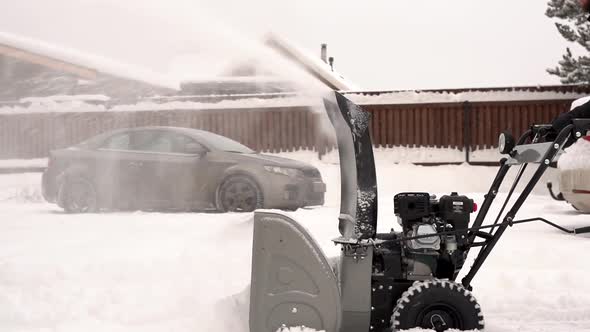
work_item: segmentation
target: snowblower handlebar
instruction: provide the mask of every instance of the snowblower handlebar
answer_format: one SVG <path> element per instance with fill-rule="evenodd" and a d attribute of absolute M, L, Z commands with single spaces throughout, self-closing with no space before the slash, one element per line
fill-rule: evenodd
<path fill-rule="evenodd" d="M 572 122 L 574 126 L 575 130 L 574 134 L 576 138 L 579 138 L 587 132 L 590 131 L 590 119 L 589 119 L 583 118 L 585 119 L 573 119 Z"/>
<path fill-rule="evenodd" d="M 518 212 L 552 162 L 557 159 L 570 139 L 577 140 L 590 129 L 590 119 L 574 119 L 571 123 L 560 131 L 553 140 L 547 140 L 543 142 L 538 142 L 553 131 L 552 125 L 534 125 L 522 135 L 516 144 L 509 149 L 503 149 L 508 158 L 502 159 L 500 168 L 487 194 L 480 210 L 470 230 L 467 247 L 482 246 L 470 270 L 462 280 L 462 284 L 469 289 L 471 282 L 506 229 L 514 224 L 533 221 L 541 221 L 568 233 L 577 234 L 590 232 L 590 226 L 573 230 L 569 230 L 542 218 L 534 218 L 517 221 L 515 218 Z M 520 169 L 512 186 L 492 226 L 482 226 L 492 204 L 496 197 L 508 171 L 513 165 L 520 165 Z M 516 188 L 529 164 L 538 164 L 537 168 L 531 178 L 506 214 L 504 212 Z M 480 237 L 481 229 L 490 228 L 492 229 L 483 236 L 485 242 L 475 244 L 475 238 Z M 501 136 L 500 143 L 511 141 Z"/>
<path fill-rule="evenodd" d="M 501 134 L 499 143 L 501 152 L 508 155 L 507 163 L 511 165 L 519 165 L 531 163 L 550 163 L 559 157 L 564 147 L 569 146 L 568 142 L 572 142 L 583 136 L 586 132 L 590 130 L 590 119 L 574 119 L 571 124 L 567 126 L 556 135 L 552 125 L 546 124 L 538 124 L 534 125 L 521 136 L 518 142 L 508 149 L 503 146 L 511 139 L 505 137 L 506 133 Z M 552 159 L 548 160 L 544 158 L 548 151 L 553 149 L 559 151 Z M 555 139 L 547 139 L 551 136 L 555 136 Z M 545 137 L 545 142 L 538 141 Z"/>
<path fill-rule="evenodd" d="M 553 131 L 553 125 L 549 124 L 535 124 L 530 128 L 532 133 L 532 134 L 542 136 L 544 136 L 549 133 Z"/>
<path fill-rule="evenodd" d="M 583 135 L 585 132 L 590 130 L 590 119 L 582 118 L 575 118 L 577 119 L 572 119 L 570 124 L 574 125 L 573 131 L 574 137 L 579 138 L 578 132 Z M 551 134 L 558 134 L 552 124 L 533 124 L 530 129 L 532 135 L 539 135 L 540 137 L 544 137 Z"/>

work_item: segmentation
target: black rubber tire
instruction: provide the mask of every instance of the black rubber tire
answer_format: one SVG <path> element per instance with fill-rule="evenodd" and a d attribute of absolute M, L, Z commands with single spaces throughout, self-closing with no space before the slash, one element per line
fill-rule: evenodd
<path fill-rule="evenodd" d="M 263 194 L 258 185 L 254 180 L 247 176 L 241 175 L 235 175 L 229 177 L 223 181 L 218 190 L 216 204 L 219 211 L 224 212 L 250 212 L 263 207 Z"/>
<path fill-rule="evenodd" d="M 456 282 L 446 280 L 434 279 L 433 280 L 417 281 L 399 298 L 392 316 L 392 327 L 394 331 L 406 330 L 416 328 L 431 329 L 437 331 L 443 331 L 448 329 L 467 330 L 483 330 L 485 325 L 481 308 L 472 293 Z"/>
<path fill-rule="evenodd" d="M 98 198 L 94 187 L 91 182 L 81 177 L 73 177 L 75 178 L 70 178 L 64 181 L 60 187 L 58 193 L 59 206 L 63 208 L 66 213 L 93 213 L 98 211 Z"/>

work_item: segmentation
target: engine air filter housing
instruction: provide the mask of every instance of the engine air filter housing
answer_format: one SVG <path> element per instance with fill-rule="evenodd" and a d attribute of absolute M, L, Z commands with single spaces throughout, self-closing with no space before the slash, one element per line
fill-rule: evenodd
<path fill-rule="evenodd" d="M 429 216 L 431 210 L 430 207 L 430 194 L 426 193 L 399 193 L 394 198 L 394 211 L 395 215 L 406 222 L 419 221 L 423 218 Z"/>

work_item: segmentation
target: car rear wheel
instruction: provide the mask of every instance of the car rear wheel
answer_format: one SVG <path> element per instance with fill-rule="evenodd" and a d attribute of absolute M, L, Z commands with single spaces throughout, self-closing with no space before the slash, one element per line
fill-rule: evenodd
<path fill-rule="evenodd" d="M 59 198 L 60 206 L 62 206 L 67 213 L 91 213 L 97 211 L 97 195 L 94 187 L 88 180 L 78 177 L 76 178 L 66 180 L 60 187 L 59 192 Z"/>
<path fill-rule="evenodd" d="M 262 207 L 263 205 L 263 196 L 261 191 L 255 181 L 246 176 L 232 176 L 223 182 L 218 191 L 217 204 L 219 210 L 225 212 L 250 212 Z"/>

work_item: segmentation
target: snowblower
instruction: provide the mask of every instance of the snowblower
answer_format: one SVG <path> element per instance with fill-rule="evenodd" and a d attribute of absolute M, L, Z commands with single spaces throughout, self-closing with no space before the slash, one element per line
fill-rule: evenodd
<path fill-rule="evenodd" d="M 507 228 L 516 224 L 537 221 L 543 222 L 568 233 L 590 232 L 590 227 L 568 230 L 542 218 L 516 220 L 517 213 L 549 165 L 557 158 L 569 137 L 578 138 L 590 128 L 590 120 L 577 120 L 557 134 L 555 140 L 545 141 L 546 133 L 552 130 L 550 125 L 534 125 L 516 141 L 508 132 L 500 134 L 500 151 L 507 156 L 500 161 L 500 168 L 472 224 L 470 220 L 477 207 L 472 199 L 455 193 L 438 198 L 425 192 L 400 193 L 394 197 L 394 211 L 402 228 L 401 232 L 377 234 L 377 181 L 371 139 L 369 133 L 370 115 L 336 92 L 336 103 L 328 100 L 324 102 L 330 121 L 335 128 L 341 167 L 341 203 L 339 221 L 340 236 L 333 241 L 342 248 L 338 262 L 331 262 L 305 228 L 287 216 L 266 212 L 255 212 L 249 323 L 251 332 L 274 332 L 302 326 L 325 332 L 361 332 L 402 330 L 417 327 L 443 331 L 448 329 L 471 330 L 485 328 L 482 310 L 472 293 L 471 282 Z M 514 166 L 521 166 L 494 223 L 483 225 L 508 171 Z M 508 210 L 504 213 L 528 165 L 536 165 L 534 174 Z M 459 283 L 457 279 L 471 248 L 481 248 L 471 267 Z"/>

